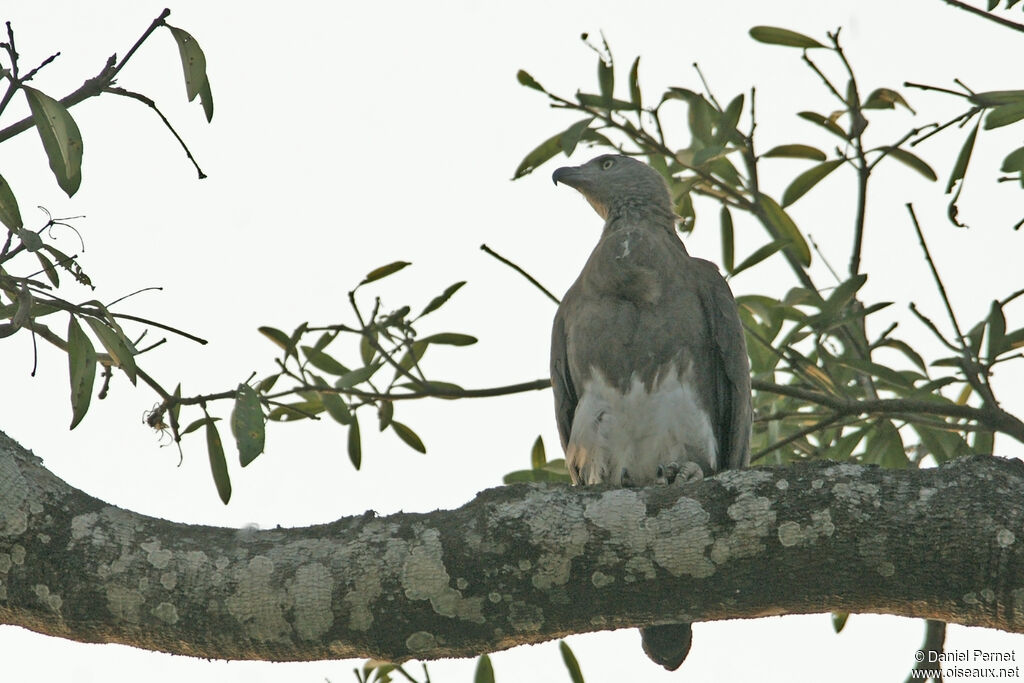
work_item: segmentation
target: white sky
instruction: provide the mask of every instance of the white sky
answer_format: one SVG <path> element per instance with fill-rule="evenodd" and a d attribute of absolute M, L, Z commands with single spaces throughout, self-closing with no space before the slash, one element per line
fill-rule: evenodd
<path fill-rule="evenodd" d="M 6 144 L 0 170 L 17 193 L 27 224 L 41 224 L 40 204 L 57 216 L 86 215 L 75 223 L 87 243 L 81 261 L 99 288 L 68 291 L 68 298 L 111 300 L 146 285 L 165 288 L 133 299 L 124 309 L 185 328 L 212 341 L 204 348 L 176 339 L 144 359 L 169 388 L 180 378 L 186 393 L 217 391 L 272 368 L 273 347 L 255 331 L 260 324 L 290 330 L 303 320 L 321 324 L 347 320 L 346 293 L 369 269 L 400 258 L 416 264 L 376 288 L 390 308 L 422 305 L 456 279 L 471 282 L 422 330 L 470 332 L 482 340 L 475 348 L 430 350 L 425 362 L 442 378 L 475 388 L 545 377 L 552 305 L 521 279 L 477 249 L 484 242 L 521 264 L 558 294 L 569 287 L 595 240 L 601 222 L 578 196 L 549 182 L 555 163 L 514 184 L 508 179 L 527 150 L 576 119 L 548 109 L 544 97 L 515 83 L 519 67 L 557 93 L 596 89 L 595 58 L 577 36 L 604 29 L 619 63 L 621 85 L 634 55 L 641 54 L 641 81 L 649 100 L 670 85 L 700 88 L 690 64 L 698 60 L 721 101 L 758 86 L 759 148 L 801 141 L 830 149 L 835 143 L 793 113 L 835 108 L 813 76 L 799 65 L 799 51 L 755 44 L 746 34 L 754 24 L 780 25 L 819 37 L 839 25 L 864 91 L 909 80 L 945 85 L 956 75 L 977 90 L 1016 87 L 1014 35 L 935 1 L 661 3 L 206 3 L 189 0 L 172 5 L 171 23 L 192 32 L 206 53 L 217 111 L 207 127 L 198 106 L 186 104 L 175 42 L 163 31 L 153 37 L 118 79 L 120 85 L 155 97 L 210 177 L 202 182 L 151 111 L 132 101 L 103 96 L 72 109 L 86 144 L 82 189 L 71 201 L 56 188 L 34 132 Z M 373 509 L 381 513 L 456 507 L 528 463 L 529 446 L 540 432 L 554 458 L 558 445 L 548 392 L 474 402 L 400 405 L 395 415 L 420 433 L 430 452 L 419 456 L 363 416 L 364 470 L 354 473 L 345 454 L 345 431 L 330 423 L 271 426 L 266 454 L 243 472 L 229 453 L 235 495 L 227 508 L 215 496 L 201 437 L 186 441 L 184 462 L 140 422 L 155 397 L 117 377 L 107 398 L 70 434 L 66 357 L 43 347 L 34 380 L 29 337 L 6 339 L 0 377 L 0 426 L 73 486 L 123 508 L 185 522 L 233 526 L 306 525 Z M 865 258 L 867 300 L 896 300 L 873 329 L 899 318 L 907 339 L 934 358 L 934 345 L 905 310 L 911 300 L 937 320 L 944 319 L 902 204 L 915 201 L 965 328 L 987 311 L 990 301 L 1018 288 L 1020 188 L 989 190 L 1003 153 L 1019 145 L 1019 127 L 981 136 L 972 172 L 961 213 L 973 228 L 957 232 L 945 220 L 941 190 L 963 131 L 922 151 L 941 179 L 932 185 L 901 167 L 881 168 L 872 195 Z M 677 680 L 903 680 L 922 635 L 921 621 L 855 615 L 839 637 L 821 615 L 697 625 L 693 650 Z M 209 662 L 112 646 L 81 645 L 0 626 L 0 649 L 11 680 L 148 681 L 346 681 L 355 662 L 287 664 Z M 148 2 L 67 2 L 8 0 L 3 8 L 14 26 L 25 69 L 58 49 L 63 53 L 33 84 L 58 98 L 98 72 L 108 54 L 125 51 L 165 6 Z M 791 210 L 839 270 L 846 267 L 852 222 L 851 177 L 838 171 Z M 636 631 L 569 637 L 588 681 L 670 680 L 641 654 Z M 493 656 L 498 680 L 568 681 L 554 642 Z M 1024 651 L 1024 639 L 999 632 L 951 627 L 948 647 Z M 787 272 L 766 265 L 733 280 L 735 292 L 779 295 L 792 284 Z M 720 260 L 716 211 L 711 210 L 687 243 L 692 253 Z M 1007 409 L 1024 413 L 1020 367 L 1001 365 L 996 386 Z M 903 90 L 926 124 L 959 111 L 939 96 Z M 472 679 L 472 660 L 431 663 L 435 683 Z M 893 140 L 915 121 L 903 111 L 879 117 L 877 143 Z M 765 185 L 776 194 L 806 165 L 778 160 Z M 757 227 L 738 221 L 738 252 L 747 254 L 767 240 Z M 996 452 L 1019 457 L 1021 445 L 1001 438 Z M 78 239 L 64 231 L 57 247 L 73 252 Z M 27 110 L 20 97 L 0 125 Z M 1008 311 L 1011 330 L 1021 318 L 1019 307 Z M 815 277 L 828 283 L 819 259 Z"/>

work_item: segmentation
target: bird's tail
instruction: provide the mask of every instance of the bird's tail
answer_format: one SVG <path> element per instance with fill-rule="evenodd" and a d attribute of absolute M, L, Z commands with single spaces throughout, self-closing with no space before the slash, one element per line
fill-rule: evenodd
<path fill-rule="evenodd" d="M 691 624 L 669 624 L 649 627 L 640 629 L 643 649 L 650 659 L 670 671 L 676 670 L 685 659 L 690 649 L 692 636 Z"/>

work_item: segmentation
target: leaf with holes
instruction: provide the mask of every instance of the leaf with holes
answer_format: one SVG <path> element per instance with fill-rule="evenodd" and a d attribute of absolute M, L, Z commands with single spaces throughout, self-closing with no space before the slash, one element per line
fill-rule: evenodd
<path fill-rule="evenodd" d="M 38 131 L 52 171 L 60 187 L 70 197 L 76 193 L 81 183 L 81 167 L 83 155 L 83 145 L 81 135 L 77 125 L 64 105 L 36 89 L 26 86 L 22 86 L 29 104 L 34 124 Z"/>
<path fill-rule="evenodd" d="M 255 390 L 247 384 L 243 383 L 237 387 L 235 404 L 232 411 L 230 426 L 238 448 L 240 464 L 245 467 L 264 451 L 265 443 L 265 422 L 261 404 Z"/>
<path fill-rule="evenodd" d="M 206 59 L 203 51 L 197 42 L 187 31 L 165 24 L 170 31 L 177 44 L 184 74 L 188 101 L 193 101 L 208 84 L 206 69 Z M 210 100 L 208 118 L 212 116 L 212 100 Z"/>

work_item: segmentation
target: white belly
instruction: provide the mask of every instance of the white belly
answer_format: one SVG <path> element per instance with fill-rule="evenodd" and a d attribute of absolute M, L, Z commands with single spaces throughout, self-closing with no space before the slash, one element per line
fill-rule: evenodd
<path fill-rule="evenodd" d="M 717 458 L 717 445 L 709 417 L 699 403 L 688 381 L 691 374 L 688 370 L 681 379 L 673 367 L 648 391 L 634 374 L 629 391 L 624 395 L 596 371 L 584 386 L 575 413 L 566 454 L 567 464 L 577 484 L 607 483 L 622 485 L 625 471 L 632 486 L 654 483 L 659 466 L 674 462 L 680 465 L 688 461 L 698 463 L 705 472 L 715 471 Z"/>

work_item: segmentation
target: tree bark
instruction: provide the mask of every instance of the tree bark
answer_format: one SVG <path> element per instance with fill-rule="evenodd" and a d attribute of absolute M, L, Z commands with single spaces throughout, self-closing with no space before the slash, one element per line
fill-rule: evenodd
<path fill-rule="evenodd" d="M 48 472 L 36 458 L 0 431 L 0 622 L 84 642 L 116 642 L 185 655 L 230 659 L 303 660 L 369 657 L 395 661 L 471 655 L 583 632 L 662 623 L 833 611 L 888 613 L 1024 632 L 1024 463 L 976 455 L 934 469 L 893 471 L 870 466 L 815 462 L 726 472 L 697 484 L 629 489 L 523 484 L 487 490 L 459 509 L 425 514 L 363 515 L 307 528 L 244 530 L 178 524 L 122 510 L 74 489 Z"/>

